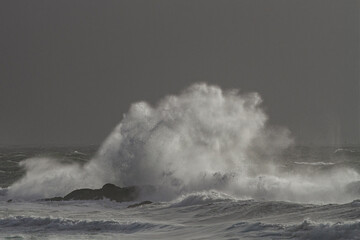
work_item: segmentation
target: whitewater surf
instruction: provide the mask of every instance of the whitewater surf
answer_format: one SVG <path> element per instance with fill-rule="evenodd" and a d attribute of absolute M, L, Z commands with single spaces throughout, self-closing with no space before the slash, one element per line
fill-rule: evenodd
<path fill-rule="evenodd" d="M 99 149 L 64 148 L 60 149 L 2 149 L 0 157 L 1 162 L 0 177 L 6 179 L 0 192 L 0 237 L 20 239 L 36 238 L 101 239 L 127 238 L 132 239 L 152 238 L 157 239 L 309 239 L 360 239 L 360 205 L 357 200 L 360 194 L 359 155 L 360 148 L 315 147 L 297 147 L 289 130 L 283 127 L 270 125 L 261 104 L 261 96 L 256 93 L 243 93 L 237 89 L 223 90 L 219 87 L 200 83 L 191 86 L 177 95 L 166 96 L 155 105 L 144 102 L 134 103 Z M 141 195 L 136 201 L 118 203 L 105 198 L 101 200 L 45 202 L 38 199 L 64 196 L 73 190 L 85 188 L 99 189 L 108 182 L 121 187 L 134 186 L 152 186 L 155 190 Z M 151 204 L 135 205 L 147 199 Z M 130 204 L 137 207 L 127 208 Z"/>

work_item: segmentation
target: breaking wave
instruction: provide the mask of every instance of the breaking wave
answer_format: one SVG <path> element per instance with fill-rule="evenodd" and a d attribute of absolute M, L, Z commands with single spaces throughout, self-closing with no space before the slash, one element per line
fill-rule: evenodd
<path fill-rule="evenodd" d="M 225 230 L 227 231 L 241 233 L 241 236 L 248 237 L 266 238 L 269 237 L 279 239 L 305 239 L 309 240 L 314 239 L 325 239 L 329 240 L 348 239 L 357 240 L 355 239 L 360 239 L 360 222 L 356 221 L 355 222 L 335 223 L 317 223 L 309 220 L 305 220 L 300 224 L 291 225 L 273 224 L 269 224 L 258 222 L 252 223 L 246 222 L 242 222 L 234 224 L 230 227 Z"/>
<path fill-rule="evenodd" d="M 324 166 L 335 165 L 335 163 L 329 162 L 293 162 L 296 164 L 301 165 L 305 165 L 320 166 Z"/>
<path fill-rule="evenodd" d="M 231 196 L 221 192 L 213 191 L 205 191 L 201 192 L 198 192 L 189 194 L 185 194 L 181 196 L 172 202 L 171 207 L 181 207 L 197 205 L 210 204 L 218 202 L 231 202 L 237 199 Z"/>
<path fill-rule="evenodd" d="M 26 170 L 25 176 L 8 188 L 10 197 L 29 198 L 41 198 L 63 195 L 75 189 L 84 187 L 97 188 L 108 182 L 121 186 L 138 185 L 153 185 L 158 189 L 157 194 L 151 197 L 155 200 L 171 200 L 188 193 L 215 190 L 237 197 L 246 198 L 308 202 L 339 202 L 354 200 L 359 195 L 347 194 L 344 189 L 347 184 L 360 180 L 359 174 L 354 170 L 347 168 L 332 170 L 314 175 L 303 172 L 286 172 L 279 169 L 279 153 L 294 143 L 288 130 L 284 128 L 270 126 L 267 121 L 267 117 L 261 106 L 262 101 L 258 93 L 241 93 L 236 90 L 223 91 L 218 87 L 205 84 L 194 84 L 178 95 L 167 96 L 154 107 L 144 101 L 133 104 L 123 118 L 103 144 L 94 158 L 85 165 L 60 163 L 57 159 L 41 158 L 33 158 L 20 163 Z"/>
<path fill-rule="evenodd" d="M 170 225 L 164 224 L 158 224 L 142 222 L 135 221 L 122 223 L 117 221 L 104 221 L 78 220 L 62 218 L 40 217 L 18 216 L 2 218 L 0 220 L 0 226 L 3 230 L 7 229 L 10 230 L 13 228 L 25 230 L 34 232 L 43 231 L 49 232 L 54 231 L 78 231 L 85 232 L 83 231 L 96 232 L 106 231 L 108 232 L 133 233 L 143 231 L 147 231 L 159 229 L 165 229 L 169 230 L 176 227 Z"/>

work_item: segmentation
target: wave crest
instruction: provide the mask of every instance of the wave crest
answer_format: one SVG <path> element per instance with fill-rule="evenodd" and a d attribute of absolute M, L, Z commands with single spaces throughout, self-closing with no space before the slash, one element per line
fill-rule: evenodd
<path fill-rule="evenodd" d="M 212 203 L 228 201 L 233 201 L 237 200 L 237 199 L 227 194 L 212 190 L 214 191 L 208 191 L 198 192 L 187 194 L 185 194 L 181 196 L 172 202 L 171 207 L 183 207 L 197 205 L 212 204 Z"/>
<path fill-rule="evenodd" d="M 269 126 L 266 115 L 261 107 L 262 101 L 258 93 L 243 94 L 236 90 L 224 91 L 218 87 L 205 84 L 194 84 L 178 95 L 167 96 L 154 106 L 142 101 L 131 105 L 129 111 L 103 144 L 94 158 L 83 166 L 75 164 L 62 164 L 55 160 L 37 158 L 27 160 L 22 164 L 26 169 L 25 176 L 9 188 L 9 194 L 14 197 L 33 198 L 41 198 L 67 194 L 71 190 L 84 187 L 99 188 L 106 183 L 112 183 L 120 186 L 143 185 L 152 185 L 158 190 L 151 200 L 157 201 L 172 200 L 183 194 L 199 191 L 208 191 L 213 189 L 242 198 L 247 198 L 309 202 L 315 201 L 334 202 L 350 201 L 358 197 L 344 191 L 346 185 L 360 180 L 359 174 L 351 169 L 331 169 L 327 172 L 315 174 L 294 171 L 289 173 L 282 171 L 279 167 L 279 153 L 293 143 L 288 129 Z"/>
<path fill-rule="evenodd" d="M 22 229 L 28 231 L 34 232 L 43 231 L 47 232 L 56 231 L 78 231 L 85 232 L 83 231 L 98 232 L 105 231 L 109 232 L 132 233 L 143 231 L 148 231 L 156 229 L 161 229 L 165 228 L 170 229 L 174 227 L 166 224 L 158 224 L 142 222 L 135 221 L 122 223 L 117 221 L 108 220 L 108 221 L 103 220 L 99 221 L 89 220 L 78 220 L 62 218 L 40 217 L 18 216 L 2 218 L 0 220 L 0 226 L 3 230 L 8 229 L 14 228 L 18 230 Z"/>
<path fill-rule="evenodd" d="M 360 239 L 360 222 L 328 223 L 317 223 L 310 220 L 305 220 L 300 224 L 289 225 L 277 224 L 270 224 L 258 222 L 253 223 L 247 222 L 242 222 L 234 224 L 225 230 L 233 233 L 241 233 L 241 236 L 255 237 L 260 238 L 264 238 L 268 237 L 280 239 L 286 238 L 287 239 L 305 239 L 309 240 L 314 239 L 326 239 L 330 240 L 347 239 Z"/>

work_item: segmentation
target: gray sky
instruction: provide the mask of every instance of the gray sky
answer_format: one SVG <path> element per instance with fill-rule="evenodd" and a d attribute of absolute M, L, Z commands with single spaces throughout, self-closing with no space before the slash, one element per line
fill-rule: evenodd
<path fill-rule="evenodd" d="M 359 1 L 345 0 L 309 0 L 185 1 L 135 1 L 107 1 L 0 0 L 0 144 L 79 144 L 100 143 L 120 120 L 132 102 L 143 100 L 155 103 L 164 95 L 178 92 L 193 82 L 203 81 L 219 85 L 224 88 L 239 88 L 243 91 L 258 91 L 264 99 L 264 106 L 271 119 L 271 123 L 288 127 L 300 144 L 326 144 L 360 143 L 359 131 L 359 48 Z"/>

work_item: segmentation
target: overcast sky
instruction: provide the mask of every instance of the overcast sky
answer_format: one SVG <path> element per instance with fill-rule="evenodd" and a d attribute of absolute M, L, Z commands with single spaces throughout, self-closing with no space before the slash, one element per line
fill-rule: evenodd
<path fill-rule="evenodd" d="M 240 88 L 243 92 L 258 91 L 264 100 L 263 106 L 270 117 L 271 124 L 288 127 L 299 144 L 328 144 L 360 143 L 359 130 L 359 54 L 359 1 L 349 0 L 309 0 L 185 1 L 133 1 L 72 1 L 34 0 L 30 1 L 2 0 L 0 4 L 0 144 L 99 144 L 104 139 L 127 111 L 132 102 L 143 100 L 155 103 L 164 95 L 177 93 L 193 82 L 206 82 L 226 88 Z"/>

